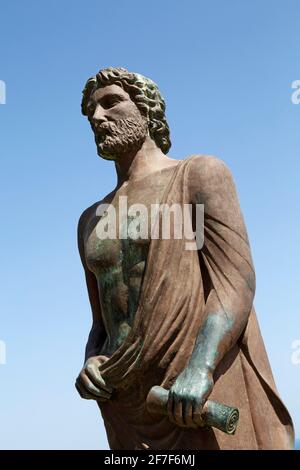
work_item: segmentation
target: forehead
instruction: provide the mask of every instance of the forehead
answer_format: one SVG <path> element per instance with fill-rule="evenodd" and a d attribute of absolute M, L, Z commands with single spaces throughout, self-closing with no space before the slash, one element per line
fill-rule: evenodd
<path fill-rule="evenodd" d="M 90 99 L 94 101 L 98 101 L 109 95 L 118 95 L 124 98 L 129 99 L 130 99 L 130 95 L 119 86 L 115 84 L 114 84 L 106 86 L 97 89 L 91 94 Z"/>

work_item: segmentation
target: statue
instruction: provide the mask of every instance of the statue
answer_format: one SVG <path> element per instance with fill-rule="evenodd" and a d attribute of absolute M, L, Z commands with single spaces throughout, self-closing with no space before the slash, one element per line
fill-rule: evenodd
<path fill-rule="evenodd" d="M 171 145 L 164 100 L 154 82 L 144 76 L 119 68 L 109 67 L 88 80 L 83 92 L 82 113 L 88 118 L 94 134 L 98 156 L 115 162 L 117 185 L 110 194 L 84 211 L 78 223 L 78 246 L 85 273 L 93 321 L 86 348 L 85 363 L 76 381 L 76 388 L 82 398 L 95 400 L 100 407 L 111 449 L 169 449 L 292 449 L 294 440 L 292 419 L 277 393 L 253 306 L 255 277 L 247 234 L 231 174 L 224 162 L 212 156 L 194 155 L 182 160 L 171 159 L 166 155 Z M 184 205 L 191 207 L 190 220 L 194 235 L 198 205 L 204 208 L 202 226 L 204 243 L 188 245 L 186 236 L 179 237 L 174 224 L 168 237 L 161 236 L 166 214 L 160 207 L 172 207 L 174 219 L 178 218 L 174 209 Z"/>

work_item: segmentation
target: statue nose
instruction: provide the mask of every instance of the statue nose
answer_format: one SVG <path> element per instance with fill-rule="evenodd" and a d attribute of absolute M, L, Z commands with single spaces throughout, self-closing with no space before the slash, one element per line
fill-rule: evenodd
<path fill-rule="evenodd" d="M 104 110 L 98 105 L 95 110 L 92 118 L 95 123 L 99 125 L 100 123 L 100 125 L 106 121 L 108 121 L 107 120 L 104 114 Z"/>

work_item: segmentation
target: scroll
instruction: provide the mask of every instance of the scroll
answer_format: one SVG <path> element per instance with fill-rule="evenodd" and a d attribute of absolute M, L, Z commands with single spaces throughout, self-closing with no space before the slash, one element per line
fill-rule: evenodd
<path fill-rule="evenodd" d="M 199 426 L 213 427 L 218 429 L 227 434 L 232 435 L 235 433 L 238 423 L 239 417 L 239 412 L 237 408 L 218 403 L 213 401 L 207 400 L 202 409 L 199 422 Z M 152 414 L 162 414 L 167 415 L 168 391 L 159 386 L 153 386 L 148 394 L 146 402 L 148 411 Z"/>

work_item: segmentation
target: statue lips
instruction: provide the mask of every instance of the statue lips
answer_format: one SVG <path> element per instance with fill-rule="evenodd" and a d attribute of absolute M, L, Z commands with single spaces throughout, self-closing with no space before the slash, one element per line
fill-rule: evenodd
<path fill-rule="evenodd" d="M 109 123 L 105 124 L 102 124 L 102 126 L 99 126 L 95 128 L 95 132 L 96 140 L 98 145 L 102 144 L 106 139 L 109 136 L 111 136 L 111 127 Z"/>

